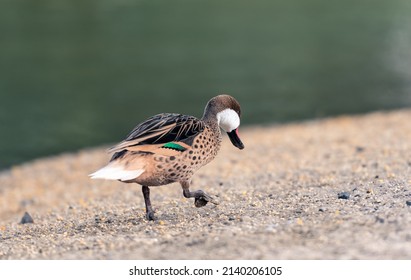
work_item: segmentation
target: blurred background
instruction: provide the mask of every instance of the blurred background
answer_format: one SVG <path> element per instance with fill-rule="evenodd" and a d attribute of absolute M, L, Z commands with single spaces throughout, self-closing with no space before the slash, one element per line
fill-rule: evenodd
<path fill-rule="evenodd" d="M 253 1 L 239 0 L 157 0 L 0 0 L 0 170 L 37 157 L 119 141 L 138 123 L 149 116 L 162 112 L 177 112 L 201 117 L 205 105 L 209 98 L 219 93 L 230 93 L 239 100 L 243 108 L 242 125 L 276 123 L 345 114 L 406 107 L 411 105 L 411 0 L 257 0 Z"/>

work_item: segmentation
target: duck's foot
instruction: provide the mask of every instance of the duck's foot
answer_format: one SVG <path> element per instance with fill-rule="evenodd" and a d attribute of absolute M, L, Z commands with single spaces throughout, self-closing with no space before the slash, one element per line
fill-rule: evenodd
<path fill-rule="evenodd" d="M 199 208 L 205 206 L 208 202 L 207 200 L 202 197 L 200 198 L 195 198 L 195 203 L 194 201 L 195 206 Z"/>
<path fill-rule="evenodd" d="M 214 204 L 219 204 L 217 200 L 216 200 L 211 196 L 205 193 L 204 191 L 200 190 L 195 191 L 191 192 L 189 189 L 189 183 L 188 181 L 184 181 L 180 183 L 183 189 L 183 193 L 184 197 L 189 198 L 195 198 L 195 202 L 194 203 L 196 207 L 201 207 L 205 206 L 209 202 L 213 203 Z"/>
<path fill-rule="evenodd" d="M 208 202 L 210 202 L 216 205 L 219 203 L 211 196 L 205 193 L 201 190 L 198 190 L 200 191 L 193 192 L 197 194 L 193 197 L 195 197 L 195 201 L 194 203 L 196 207 L 203 207 L 203 206 L 207 205 Z"/>
<path fill-rule="evenodd" d="M 154 221 L 155 220 L 154 211 L 149 211 L 151 212 L 147 212 L 146 215 L 147 220 L 152 221 Z"/>

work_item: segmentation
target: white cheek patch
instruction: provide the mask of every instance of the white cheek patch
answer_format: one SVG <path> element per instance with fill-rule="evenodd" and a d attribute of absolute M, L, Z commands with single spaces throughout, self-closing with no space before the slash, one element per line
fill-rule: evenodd
<path fill-rule="evenodd" d="M 219 126 L 226 132 L 230 132 L 235 129 L 239 127 L 240 123 L 240 119 L 238 115 L 234 110 L 230 109 L 226 109 L 216 114 Z"/>

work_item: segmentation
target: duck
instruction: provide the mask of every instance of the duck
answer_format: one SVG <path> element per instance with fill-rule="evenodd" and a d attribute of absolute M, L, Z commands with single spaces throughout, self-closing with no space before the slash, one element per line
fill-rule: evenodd
<path fill-rule="evenodd" d="M 136 126 L 127 136 L 124 140 L 109 149 L 109 153 L 113 154 L 108 164 L 90 175 L 91 179 L 100 179 L 115 180 L 126 183 L 136 183 L 141 185 L 145 204 L 147 220 L 156 220 L 150 198 L 150 188 L 177 182 L 181 185 L 184 198 L 194 198 L 194 205 L 201 208 L 209 203 L 218 204 L 217 200 L 202 190 L 190 191 L 191 178 L 198 169 L 212 161 L 220 150 L 222 139 L 221 129 L 226 132 L 232 144 L 240 150 L 244 149 L 244 145 L 239 136 L 238 129 L 240 125 L 241 110 L 239 102 L 232 96 L 225 94 L 221 94 L 210 99 L 206 105 L 201 119 L 192 116 L 174 113 L 163 113 L 152 116 Z"/>

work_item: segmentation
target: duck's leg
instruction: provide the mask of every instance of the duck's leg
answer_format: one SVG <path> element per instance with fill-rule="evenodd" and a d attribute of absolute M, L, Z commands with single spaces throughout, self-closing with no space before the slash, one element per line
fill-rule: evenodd
<path fill-rule="evenodd" d="M 183 193 L 184 197 L 189 198 L 195 197 L 195 206 L 198 207 L 202 207 L 206 205 L 209 202 L 216 204 L 218 204 L 216 200 L 212 197 L 201 190 L 199 190 L 191 192 L 189 189 L 190 185 L 189 181 L 182 181 L 180 183 L 183 189 Z"/>
<path fill-rule="evenodd" d="M 142 189 L 142 190 L 144 198 L 146 209 L 146 218 L 149 220 L 154 220 L 154 212 L 151 205 L 150 196 L 150 190 L 148 186 L 144 186 L 143 184 Z"/>

